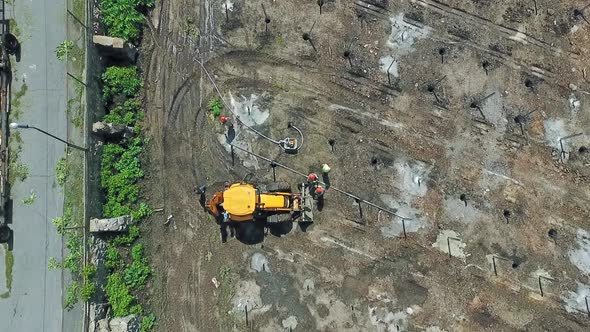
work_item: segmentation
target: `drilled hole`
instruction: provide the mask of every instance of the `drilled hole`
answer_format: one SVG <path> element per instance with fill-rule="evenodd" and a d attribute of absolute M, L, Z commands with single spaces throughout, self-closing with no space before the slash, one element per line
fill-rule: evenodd
<path fill-rule="evenodd" d="M 333 139 L 329 139 L 328 142 L 329 145 L 332 146 L 335 144 L 335 140 Z"/>
<path fill-rule="evenodd" d="M 575 9 L 573 12 L 574 17 L 578 17 L 583 16 L 583 12 L 579 9 Z"/>
<path fill-rule="evenodd" d="M 513 262 L 512 264 L 512 268 L 515 269 L 519 267 L 520 263 L 516 262 Z"/>
<path fill-rule="evenodd" d="M 345 50 L 343 53 L 343 55 L 345 58 L 349 58 L 351 56 L 351 52 L 349 50 Z"/>
<path fill-rule="evenodd" d="M 378 160 L 377 158 L 373 158 L 371 159 L 371 163 L 373 166 L 377 165 L 378 161 Z"/>
<path fill-rule="evenodd" d="M 530 79 L 526 79 L 524 83 L 524 84 L 527 88 L 531 88 L 533 87 L 533 83 Z"/>
<path fill-rule="evenodd" d="M 459 198 L 460 198 L 461 201 L 466 201 L 467 197 L 466 194 L 461 194 Z"/>
<path fill-rule="evenodd" d="M 483 61 L 482 63 L 482 67 L 485 69 L 488 69 L 490 65 L 491 64 L 487 61 Z"/>
<path fill-rule="evenodd" d="M 478 106 L 476 102 L 472 102 L 470 105 L 471 108 L 477 108 Z"/>
<path fill-rule="evenodd" d="M 554 239 L 557 238 L 558 233 L 555 229 L 551 229 L 548 231 L 548 235 L 549 237 Z"/>
<path fill-rule="evenodd" d="M 439 55 L 445 55 L 447 51 L 445 48 L 440 48 L 438 51 Z"/>
<path fill-rule="evenodd" d="M 265 23 L 268 24 L 271 22 L 271 19 L 267 17 L 265 19 Z"/>
<path fill-rule="evenodd" d="M 583 146 L 581 146 L 578 150 L 579 153 L 581 154 L 588 153 L 589 149 L 587 147 Z"/>
<path fill-rule="evenodd" d="M 509 218 L 511 216 L 511 212 L 509 210 L 505 209 L 503 211 L 503 215 L 505 218 Z"/>
<path fill-rule="evenodd" d="M 310 37 L 309 33 L 303 33 L 302 37 L 303 39 L 303 40 L 307 41 L 311 38 Z"/>
<path fill-rule="evenodd" d="M 524 117 L 521 115 L 517 115 L 519 116 L 514 117 L 514 122 L 518 124 L 524 123 Z"/>
<path fill-rule="evenodd" d="M 434 92 L 435 88 L 433 85 L 428 85 L 427 87 L 427 91 L 430 92 Z"/>

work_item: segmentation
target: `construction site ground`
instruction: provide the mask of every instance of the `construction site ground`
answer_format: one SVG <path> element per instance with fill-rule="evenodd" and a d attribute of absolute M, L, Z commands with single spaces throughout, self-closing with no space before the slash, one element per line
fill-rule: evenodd
<path fill-rule="evenodd" d="M 589 331 L 590 321 L 584 300 L 590 300 L 590 28 L 590 9 L 584 1 L 490 1 L 486 0 L 326 1 L 321 10 L 315 0 L 265 1 L 162 0 L 157 2 L 143 38 L 141 65 L 145 79 L 146 130 L 150 141 L 143 162 L 148 169 L 143 183 L 151 206 L 165 210 L 153 215 L 144 233 L 156 276 L 147 291 L 158 320 L 157 331 L 228 331 L 232 330 L 291 331 Z M 210 115 L 207 103 L 218 95 L 195 59 L 204 62 L 227 102 L 246 124 L 275 139 L 297 135 L 287 124 L 292 121 L 306 136 L 298 155 L 287 155 L 271 142 L 236 124 L 234 144 L 303 172 L 319 172 L 322 163 L 331 165 L 330 184 L 392 211 L 406 220 L 364 205 L 362 219 L 355 200 L 328 189 L 323 210 L 315 212 L 315 225 L 305 230 L 287 223 L 280 234 L 273 230 L 260 243 L 248 244 L 233 238 L 222 244 L 219 227 L 200 205 L 196 187 L 207 183 L 210 194 L 228 180 L 238 180 L 253 172 L 253 182 L 272 182 L 272 171 L 267 162 L 238 151 L 233 165 L 225 135 L 227 127 Z M 277 179 L 295 185 L 305 179 L 277 167 Z M 313 46 L 301 37 L 308 32 Z M 270 21 L 266 32 L 264 10 Z"/>

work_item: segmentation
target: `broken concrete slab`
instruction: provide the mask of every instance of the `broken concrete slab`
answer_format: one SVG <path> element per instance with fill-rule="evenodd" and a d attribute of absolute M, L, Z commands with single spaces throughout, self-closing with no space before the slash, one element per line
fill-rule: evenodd
<path fill-rule="evenodd" d="M 140 322 L 135 315 L 128 315 L 130 316 L 120 317 L 114 318 L 109 321 L 110 332 L 136 332 L 140 331 Z"/>
<path fill-rule="evenodd" d="M 90 220 L 90 233 L 113 232 L 122 232 L 127 231 L 129 225 L 132 221 L 132 217 L 127 215 L 125 216 L 121 216 L 116 218 L 100 219 L 95 218 Z"/>
<path fill-rule="evenodd" d="M 102 122 L 95 122 L 92 127 L 92 131 L 94 135 L 98 136 L 104 139 L 123 139 L 130 138 L 134 136 L 134 131 L 133 127 L 131 127 L 119 124 Z"/>

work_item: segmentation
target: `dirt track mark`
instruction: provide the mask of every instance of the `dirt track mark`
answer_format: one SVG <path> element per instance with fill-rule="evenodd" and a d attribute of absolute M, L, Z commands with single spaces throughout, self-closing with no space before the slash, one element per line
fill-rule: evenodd
<path fill-rule="evenodd" d="M 475 14 L 469 13 L 461 9 L 450 6 L 434 0 L 409 0 L 412 2 L 435 11 L 467 21 L 479 26 L 485 26 L 494 30 L 508 39 L 520 42 L 525 45 L 533 45 L 555 56 L 560 57 L 564 55 L 573 59 L 578 60 L 579 58 L 578 54 L 568 51 L 565 52 L 560 48 L 552 46 L 548 43 L 538 38 L 512 28 L 497 24 L 484 17 Z"/>
<path fill-rule="evenodd" d="M 504 53 L 492 50 L 488 47 L 458 36 L 436 30 L 432 33 L 426 34 L 424 32 L 425 25 L 419 22 L 413 20 L 407 17 L 403 17 L 407 27 L 420 34 L 425 38 L 435 41 L 444 43 L 465 45 L 474 49 L 484 54 L 488 57 L 504 64 L 515 70 L 521 71 L 535 76 L 544 80 L 548 80 L 555 77 L 555 74 L 548 70 L 537 67 L 515 59 Z M 378 17 L 388 22 L 391 16 L 389 12 L 374 6 L 368 7 L 364 1 L 357 0 L 357 7 L 367 13 Z M 563 86 L 557 82 L 554 82 L 557 86 Z"/>

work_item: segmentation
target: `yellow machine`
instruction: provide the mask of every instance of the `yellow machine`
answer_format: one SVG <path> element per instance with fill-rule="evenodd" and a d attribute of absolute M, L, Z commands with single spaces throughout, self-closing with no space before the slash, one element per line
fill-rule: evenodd
<path fill-rule="evenodd" d="M 216 192 L 208 202 L 207 207 L 210 213 L 226 222 L 230 221 L 239 222 L 254 220 L 264 220 L 271 223 L 285 221 L 290 221 L 302 215 L 302 222 L 313 222 L 311 209 L 312 199 L 305 194 L 304 185 L 302 185 L 302 194 L 296 193 L 292 193 L 289 185 L 280 183 L 274 183 L 267 186 L 258 186 L 242 182 L 237 182 L 226 186 L 224 191 Z"/>

